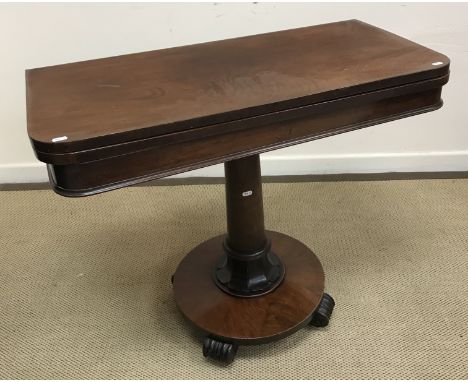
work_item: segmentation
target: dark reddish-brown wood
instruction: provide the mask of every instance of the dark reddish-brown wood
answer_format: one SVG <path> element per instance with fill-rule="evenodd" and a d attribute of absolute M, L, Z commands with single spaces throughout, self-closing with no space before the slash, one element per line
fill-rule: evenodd
<path fill-rule="evenodd" d="M 334 108 L 329 105 L 322 105 L 325 110 L 309 116 L 274 121 L 276 116 L 271 116 L 271 123 L 255 123 L 256 121 L 244 121 L 239 129 L 221 134 L 211 134 L 202 138 L 186 140 L 181 136 L 179 142 L 175 141 L 164 145 L 146 148 L 123 155 L 116 155 L 104 159 L 72 164 L 49 164 L 50 177 L 55 191 L 66 196 L 85 196 L 133 184 L 231 160 L 337 134 L 396 119 L 434 110 L 441 106 L 440 87 L 411 94 L 359 104 L 341 105 Z M 238 122 L 225 123 L 227 129 L 232 125 Z"/>
<path fill-rule="evenodd" d="M 264 247 L 266 240 L 264 223 L 263 204 L 260 161 L 259 155 L 254 155 L 237 160 L 225 162 L 225 176 L 226 180 L 225 189 L 226 194 L 227 226 L 227 241 L 231 248 L 239 252 L 245 252 L 258 251 Z"/>
<path fill-rule="evenodd" d="M 324 274 L 320 262 L 310 249 L 297 240 L 277 232 L 267 231 L 267 236 L 271 239 L 272 249 L 282 260 L 286 268 L 286 276 L 282 284 L 272 292 L 263 296 L 252 298 L 241 298 L 232 296 L 223 292 L 212 282 L 211 273 L 216 261 L 222 253 L 222 244 L 224 235 L 213 238 L 203 243 L 190 252 L 181 262 L 174 276 L 173 283 L 176 302 L 185 317 L 205 334 L 210 334 L 227 341 L 242 344 L 253 344 L 269 342 L 288 335 L 308 324 L 314 311 L 319 303 L 324 290 Z"/>
<path fill-rule="evenodd" d="M 227 214 L 227 235 L 223 243 L 223 249 L 213 270 L 213 279 L 218 287 L 227 293 L 241 297 L 251 297 L 263 295 L 272 291 L 280 285 L 284 278 L 285 268 L 280 259 L 271 246 L 271 242 L 265 234 L 260 162 L 259 155 L 253 155 L 225 163 L 225 183 Z"/>
<path fill-rule="evenodd" d="M 362 22 L 352 20 L 341 22 L 219 41 L 30 70 L 27 74 L 28 126 L 30 136 L 36 149 L 45 152 L 64 153 L 124 142 L 263 114 L 442 76 L 448 73 L 449 60 L 445 56 L 405 39 Z M 68 136 L 67 142 L 52 143 L 52 138 Z M 433 66 L 433 62 L 442 62 L 440 66 Z"/>
<path fill-rule="evenodd" d="M 448 80 L 449 58 L 403 38 L 357 20 L 341 22 L 174 48 L 28 70 L 26 74 L 28 133 L 38 158 L 49 164 L 49 171 L 57 192 L 67 196 L 87 195 L 274 149 L 436 109 L 441 106 L 440 89 Z"/>

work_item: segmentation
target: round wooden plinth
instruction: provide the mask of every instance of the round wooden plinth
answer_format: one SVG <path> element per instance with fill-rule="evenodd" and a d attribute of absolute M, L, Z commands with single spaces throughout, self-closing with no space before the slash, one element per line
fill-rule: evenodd
<path fill-rule="evenodd" d="M 324 275 L 321 263 L 312 251 L 296 239 L 277 232 L 265 231 L 272 242 L 272 251 L 280 257 L 286 269 L 285 277 L 281 285 L 273 291 L 263 296 L 248 298 L 234 297 L 220 290 L 215 284 L 212 277 L 213 268 L 223 249 L 222 244 L 224 235 L 213 238 L 199 245 L 188 254 L 179 265 L 174 275 L 173 284 L 176 303 L 185 317 L 204 333 L 239 344 L 254 344 L 270 342 L 286 336 L 308 324 L 313 313 L 320 302 L 324 289 Z"/>

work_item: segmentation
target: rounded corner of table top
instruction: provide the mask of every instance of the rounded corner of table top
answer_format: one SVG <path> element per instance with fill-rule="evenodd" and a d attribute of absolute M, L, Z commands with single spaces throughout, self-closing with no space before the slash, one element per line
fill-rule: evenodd
<path fill-rule="evenodd" d="M 41 157 L 41 153 L 61 153 L 66 152 L 70 145 L 67 135 L 59 136 L 48 139 L 39 136 L 36 131 L 32 130 L 28 124 L 28 133 L 29 139 L 34 150 L 37 156 Z"/>

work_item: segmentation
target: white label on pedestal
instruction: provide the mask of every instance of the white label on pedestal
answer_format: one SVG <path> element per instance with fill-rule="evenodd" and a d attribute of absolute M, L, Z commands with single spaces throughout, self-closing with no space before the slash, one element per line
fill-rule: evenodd
<path fill-rule="evenodd" d="M 253 190 L 249 190 L 242 193 L 243 198 L 244 197 L 251 196 L 253 192 L 251 191 Z"/>

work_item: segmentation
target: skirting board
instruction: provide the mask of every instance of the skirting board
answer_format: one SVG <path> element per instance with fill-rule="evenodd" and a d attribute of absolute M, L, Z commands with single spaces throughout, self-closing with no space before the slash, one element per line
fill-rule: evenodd
<path fill-rule="evenodd" d="M 313 156 L 315 155 L 283 156 L 266 154 L 261 156 L 262 176 L 307 175 L 359 174 L 402 173 L 409 172 L 413 173 L 436 172 L 468 172 L 468 151 L 449 151 L 447 152 L 364 154 L 328 155 Z M 0 184 L 25 183 L 42 183 L 48 181 L 45 164 L 38 162 L 28 163 L 0 165 Z M 220 164 L 172 176 L 171 178 L 209 177 L 224 177 L 223 165 Z"/>

